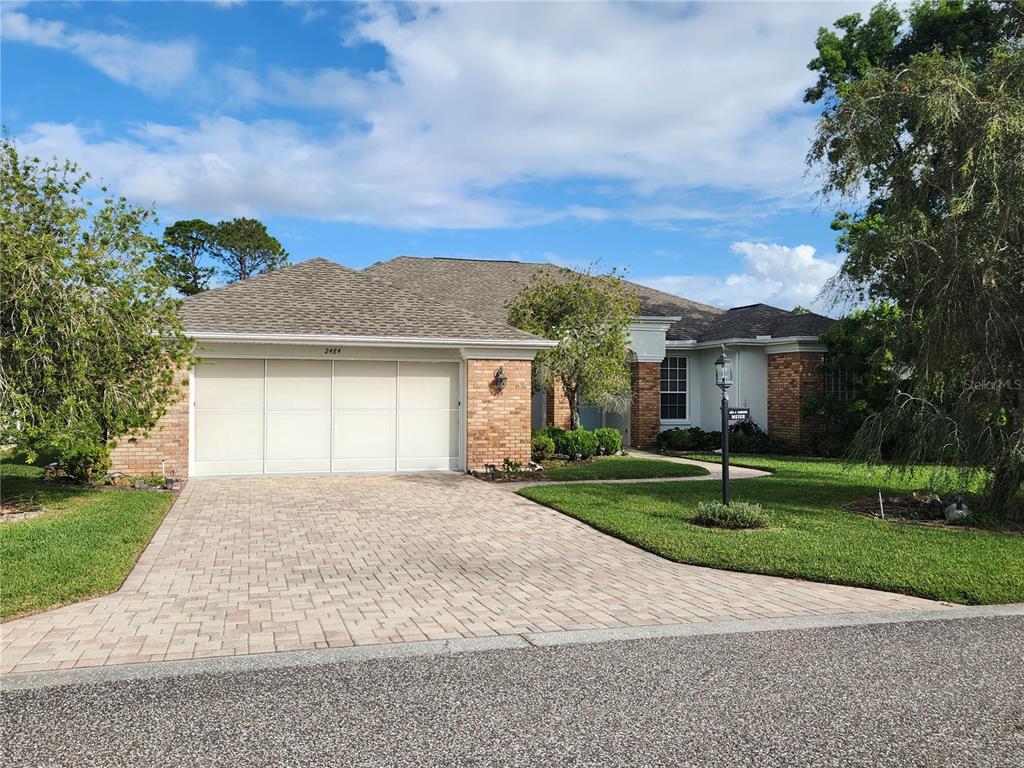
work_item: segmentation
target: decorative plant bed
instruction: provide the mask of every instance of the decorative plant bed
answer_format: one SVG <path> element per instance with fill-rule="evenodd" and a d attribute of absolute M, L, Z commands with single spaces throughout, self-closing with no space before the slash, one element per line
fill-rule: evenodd
<path fill-rule="evenodd" d="M 544 467 L 532 461 L 525 466 L 506 457 L 502 465 L 487 464 L 483 470 L 474 470 L 470 473 L 475 477 L 492 482 L 515 482 L 544 480 L 543 472 Z"/>
<path fill-rule="evenodd" d="M 977 525 L 975 519 L 970 515 L 968 503 L 963 502 L 964 516 L 959 516 L 950 509 L 955 509 L 956 501 L 952 498 L 943 499 L 930 491 L 919 490 L 905 495 L 893 495 L 856 500 L 844 505 L 843 509 L 861 515 L 890 522 L 923 525 L 946 528 L 966 528 L 991 530 L 991 526 Z M 1024 523 L 1004 522 L 997 527 L 999 531 L 1012 533 L 1024 533 Z"/>

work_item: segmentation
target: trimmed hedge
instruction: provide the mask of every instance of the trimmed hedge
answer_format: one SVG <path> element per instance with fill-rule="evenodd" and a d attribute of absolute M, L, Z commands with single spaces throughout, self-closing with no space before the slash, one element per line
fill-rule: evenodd
<path fill-rule="evenodd" d="M 786 443 L 780 438 L 769 436 L 753 420 L 744 420 L 730 425 L 730 452 L 739 453 L 766 454 L 787 452 Z M 691 427 L 686 429 L 675 428 L 661 432 L 657 438 L 659 448 L 674 451 L 712 451 L 720 449 L 722 445 L 722 433 L 718 431 L 705 431 L 698 427 Z"/>
<path fill-rule="evenodd" d="M 591 457 L 599 453 L 613 454 L 622 449 L 622 437 L 618 430 L 611 428 L 602 428 L 592 431 L 581 428 L 567 431 L 552 425 L 532 432 L 532 446 L 533 460 L 538 462 L 556 455 Z M 551 449 L 548 454 L 549 441 Z"/>
<path fill-rule="evenodd" d="M 599 447 L 599 441 L 594 433 L 582 428 L 578 428 L 564 433 L 562 437 L 562 444 L 559 449 L 556 441 L 557 452 L 573 457 L 579 455 L 585 458 L 595 455 Z"/>

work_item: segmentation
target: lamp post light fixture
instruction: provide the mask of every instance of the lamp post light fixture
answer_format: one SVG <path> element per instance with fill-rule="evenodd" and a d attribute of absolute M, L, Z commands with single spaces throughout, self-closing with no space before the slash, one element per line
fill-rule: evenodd
<path fill-rule="evenodd" d="M 722 502 L 726 505 L 730 504 L 729 474 L 729 403 L 727 391 L 733 382 L 733 375 L 732 362 L 727 355 L 723 344 L 721 352 L 715 363 L 715 371 L 716 385 L 722 390 L 721 409 L 722 455 Z"/>

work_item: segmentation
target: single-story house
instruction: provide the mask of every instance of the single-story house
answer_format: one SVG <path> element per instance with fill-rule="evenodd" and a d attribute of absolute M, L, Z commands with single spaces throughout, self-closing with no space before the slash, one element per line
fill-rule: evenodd
<path fill-rule="evenodd" d="M 530 458 L 530 430 L 545 424 L 568 426 L 568 404 L 562 392 L 532 392 L 531 367 L 535 354 L 555 343 L 508 326 L 504 307 L 544 265 L 509 261 L 398 257 L 357 271 L 324 259 L 314 259 L 184 299 L 182 315 L 201 362 L 187 373 L 187 396 L 173 406 L 150 434 L 123 439 L 113 452 L 114 467 L 128 473 L 194 476 L 347 472 L 464 471 L 508 458 L 525 463 Z M 713 362 L 724 343 L 735 363 L 731 403 L 748 408 L 753 421 L 799 445 L 808 442 L 811 427 L 800 416 L 800 398 L 822 384 L 815 369 L 824 354 L 817 337 L 832 321 L 814 313 L 795 313 L 759 304 L 724 311 L 634 283 L 642 308 L 630 329 L 633 402 L 628 415 L 583 406 L 580 413 L 585 427 L 614 426 L 622 430 L 627 446 L 650 447 L 661 430 L 681 425 L 718 429 L 720 392 L 715 386 Z"/>

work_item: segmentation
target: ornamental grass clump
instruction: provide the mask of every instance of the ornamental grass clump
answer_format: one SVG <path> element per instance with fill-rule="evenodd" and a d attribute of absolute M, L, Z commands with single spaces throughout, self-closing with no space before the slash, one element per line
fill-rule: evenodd
<path fill-rule="evenodd" d="M 698 525 L 729 529 L 751 529 L 767 527 L 769 520 L 767 515 L 759 504 L 744 502 L 733 502 L 727 505 L 720 502 L 700 501 L 697 506 L 697 513 L 691 521 Z"/>

